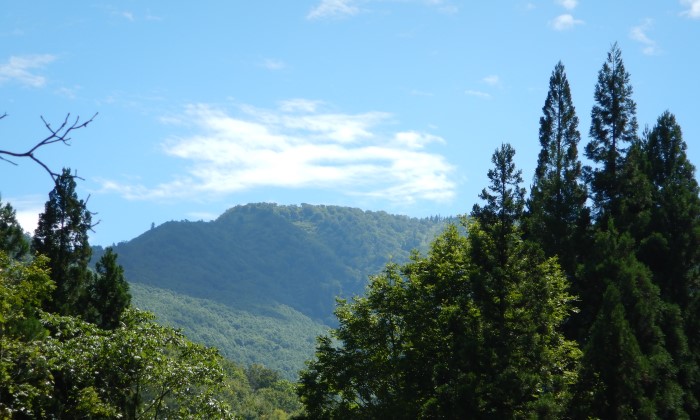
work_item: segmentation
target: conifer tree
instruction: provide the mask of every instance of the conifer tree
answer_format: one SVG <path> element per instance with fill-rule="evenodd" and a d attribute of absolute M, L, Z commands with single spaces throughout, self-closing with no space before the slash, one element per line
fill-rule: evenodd
<path fill-rule="evenodd" d="M 595 214 L 598 220 L 607 216 L 617 216 L 619 209 L 619 201 L 621 194 L 621 171 L 628 146 L 637 138 L 636 105 L 632 98 L 633 89 L 630 83 L 630 75 L 625 69 L 620 48 L 615 43 L 607 55 L 607 59 L 599 73 L 594 95 L 595 103 L 591 112 L 590 142 L 586 145 L 585 155 L 598 166 L 594 168 L 586 166 L 584 170 L 592 195 Z"/>
<path fill-rule="evenodd" d="M 32 243 L 34 252 L 50 257 L 49 265 L 52 280 L 57 284 L 52 298 L 44 307 L 49 311 L 69 315 L 83 314 L 85 308 L 79 307 L 84 298 L 89 275 L 88 266 L 91 255 L 91 249 L 88 242 L 88 231 L 92 228 L 91 213 L 87 210 L 85 201 L 77 198 L 75 177 L 69 170 L 64 168 L 61 175 L 57 177 L 54 189 L 49 194 L 49 199 L 46 203 L 44 212 L 39 216 L 39 222 Z"/>
<path fill-rule="evenodd" d="M 648 418 L 656 416 L 666 418 L 688 418 L 684 406 L 685 393 L 677 364 L 668 348 L 667 339 L 682 337 L 677 335 L 671 337 L 662 329 L 667 312 L 648 268 L 637 260 L 635 242 L 628 232 L 620 233 L 616 230 L 613 221 L 609 218 L 607 228 L 596 233 L 594 252 L 589 261 L 585 278 L 594 283 L 587 284 L 588 295 L 583 296 L 583 317 L 593 317 L 585 345 L 579 396 L 593 396 L 589 402 L 575 401 L 573 406 L 580 405 L 591 415 L 603 418 Z M 601 299 L 598 290 L 606 290 Z"/>
<path fill-rule="evenodd" d="M 479 310 L 483 341 L 477 356 L 480 368 L 479 373 L 490 378 L 479 385 L 481 396 L 479 412 L 489 417 L 510 418 L 536 414 L 540 417 L 555 417 L 566 399 L 568 385 L 575 376 L 573 372 L 578 353 L 577 345 L 564 339 L 561 329 L 564 319 L 570 315 L 572 297 L 568 293 L 569 284 L 554 259 L 545 259 L 539 246 L 523 241 L 520 226 L 524 205 L 521 171 L 515 169 L 513 148 L 506 143 L 493 154 L 494 168 L 487 173 L 491 183 L 479 196 L 488 202 L 483 208 L 475 204 L 472 217 L 476 222 L 469 228 L 471 273 L 470 280 L 473 305 Z"/>
<path fill-rule="evenodd" d="M 112 248 L 108 247 L 103 255 L 96 264 L 96 273 L 94 273 L 92 283 L 88 286 L 89 314 L 87 320 L 94 323 L 100 327 L 106 329 L 114 329 L 119 325 L 119 321 L 123 312 L 129 306 L 131 299 L 129 292 L 129 286 L 124 277 L 124 273 L 123 269 L 117 262 L 117 254 L 113 252 Z"/>
<path fill-rule="evenodd" d="M 670 302 L 677 303 L 683 310 L 688 306 L 692 293 L 700 289 L 700 276 L 698 265 L 700 261 L 700 188 L 695 178 L 695 167 L 687 160 L 686 147 L 681 130 L 673 114 L 667 111 L 659 117 L 655 126 L 646 134 L 645 145 L 648 162 L 648 176 L 653 187 L 652 197 L 654 204 L 651 210 L 649 226 L 640 246 L 640 258 L 652 269 L 655 281 L 660 288 L 663 297 Z"/>
<path fill-rule="evenodd" d="M 7 256 L 14 259 L 21 259 L 25 257 L 29 254 L 29 243 L 26 237 L 23 229 L 16 218 L 16 214 L 15 210 L 9 202 L 3 205 L 0 201 L 0 251 L 4 251 Z"/>
<path fill-rule="evenodd" d="M 522 182 L 522 170 L 517 170 L 513 160 L 516 150 L 509 144 L 505 143 L 493 153 L 491 160 L 494 166 L 487 174 L 491 184 L 482 190 L 479 197 L 486 202 L 484 206 L 475 203 L 470 216 L 480 223 L 483 229 L 488 230 L 498 242 L 499 261 L 504 265 L 508 248 L 508 239 L 512 234 L 513 227 L 520 223 L 524 212 L 525 200 L 525 189 L 519 186 Z"/>
<path fill-rule="evenodd" d="M 559 62 L 555 67 L 549 80 L 549 91 L 543 107 L 543 115 L 540 119 L 539 139 L 541 147 L 528 205 L 528 213 L 525 227 L 527 236 L 539 243 L 548 256 L 558 255 L 561 266 L 569 276 L 574 275 L 583 233 L 588 223 L 589 215 L 585 204 L 587 197 L 586 187 L 581 183 L 582 169 L 578 156 L 578 144 L 580 140 L 580 134 L 578 130 L 578 120 L 572 100 L 569 84 L 563 63 Z"/>

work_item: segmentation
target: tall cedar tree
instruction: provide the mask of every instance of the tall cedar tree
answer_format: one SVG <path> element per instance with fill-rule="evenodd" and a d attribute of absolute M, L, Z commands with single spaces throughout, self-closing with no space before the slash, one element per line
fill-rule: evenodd
<path fill-rule="evenodd" d="M 524 197 L 526 192 L 520 185 L 522 181 L 522 170 L 517 170 L 514 161 L 515 149 L 508 143 L 502 145 L 492 156 L 491 161 L 495 166 L 486 173 L 490 181 L 490 185 L 482 190 L 478 197 L 487 203 L 483 206 L 474 204 L 471 215 L 484 229 L 489 230 L 497 241 L 497 250 L 501 264 L 505 264 L 506 255 L 508 251 L 508 239 L 514 226 L 521 222 L 524 211 L 525 201 Z"/>
<path fill-rule="evenodd" d="M 583 169 L 592 194 L 595 215 L 599 221 L 609 216 L 616 217 L 619 213 L 619 202 L 621 195 L 621 171 L 627 150 L 626 146 L 634 141 L 637 137 L 636 103 L 631 99 L 633 91 L 630 82 L 630 74 L 625 70 L 620 49 L 616 42 L 608 53 L 607 59 L 599 73 L 594 95 L 595 103 L 591 112 L 590 142 L 585 146 L 585 156 L 599 166 L 594 168 L 587 166 Z"/>
<path fill-rule="evenodd" d="M 124 270 L 117 262 L 117 254 L 108 246 L 105 253 L 96 264 L 96 271 L 93 275 L 93 280 L 88 288 L 88 294 L 89 306 L 87 320 L 94 323 L 104 329 L 113 329 L 118 327 L 122 314 L 129 306 L 131 299 L 128 284 L 124 277 Z"/>
<path fill-rule="evenodd" d="M 474 205 L 472 217 L 476 222 L 469 232 L 472 269 L 470 279 L 474 304 L 479 311 L 482 325 L 482 350 L 475 356 L 479 361 L 481 373 L 489 378 L 479 385 L 477 392 L 481 397 L 479 412 L 492 417 L 509 418 L 533 415 L 540 417 L 554 417 L 566 398 L 568 381 L 573 377 L 572 372 L 578 350 L 575 344 L 564 339 L 560 329 L 564 320 L 569 315 L 571 296 L 567 294 L 568 284 L 555 261 L 544 259 L 541 249 L 532 243 L 523 242 L 520 224 L 523 215 L 525 189 L 521 188 L 522 178 L 513 161 L 515 150 L 506 143 L 493 154 L 494 168 L 487 173 L 491 183 L 479 196 L 487 202 L 485 206 Z M 555 387 L 551 376 L 560 376 L 560 381 Z"/>
<path fill-rule="evenodd" d="M 34 252 L 50 257 L 49 265 L 52 280 L 57 284 L 52 299 L 46 302 L 44 309 L 66 315 L 84 315 L 86 292 L 89 276 L 88 266 L 91 255 L 91 249 L 88 242 L 88 231 L 92 228 L 91 213 L 87 210 L 85 201 L 77 198 L 75 178 L 68 169 L 64 168 L 61 175 L 56 178 L 55 187 L 49 194 L 49 199 L 46 203 L 44 212 L 39 216 L 39 221 L 32 243 Z"/>
<path fill-rule="evenodd" d="M 539 243 L 548 256 L 558 255 L 560 263 L 565 272 L 571 277 L 575 272 L 584 232 L 589 220 L 589 212 L 586 207 L 587 191 L 585 185 L 581 182 L 582 168 L 578 156 L 578 144 L 580 140 L 580 134 L 578 130 L 578 120 L 572 100 L 569 84 L 563 63 L 559 62 L 555 67 L 549 80 L 549 91 L 542 110 L 544 115 L 540 119 L 539 137 L 541 148 L 528 203 L 528 212 L 525 225 L 527 237 Z"/>
<path fill-rule="evenodd" d="M 645 146 L 648 162 L 648 175 L 653 186 L 652 193 L 654 205 L 651 211 L 650 223 L 640 246 L 641 260 L 649 266 L 653 272 L 655 281 L 661 289 L 662 296 L 668 301 L 677 304 L 685 311 L 693 293 L 700 289 L 700 275 L 698 271 L 700 262 L 700 189 L 695 177 L 695 167 L 687 160 L 686 145 L 683 139 L 681 129 L 672 113 L 667 111 L 659 117 L 656 124 L 646 136 Z"/>
<path fill-rule="evenodd" d="M 607 228 L 597 233 L 585 278 L 596 280 L 588 289 L 591 294 L 583 298 L 584 313 L 595 317 L 586 338 L 582 368 L 579 397 L 572 406 L 579 416 L 583 414 L 603 418 L 688 418 L 685 406 L 685 395 L 677 364 L 669 350 L 669 341 L 684 338 L 677 331 L 670 335 L 664 331 L 664 324 L 669 320 L 678 321 L 660 299 L 659 288 L 653 283 L 650 270 L 636 258 L 636 241 L 628 232 L 618 233 L 613 222 L 609 219 Z M 597 290 L 605 290 L 603 297 L 595 296 Z"/>
<path fill-rule="evenodd" d="M 673 114 L 667 111 L 658 118 L 656 125 L 644 136 L 644 148 L 647 160 L 646 169 L 651 187 L 651 202 L 648 221 L 639 244 L 639 258 L 652 270 L 654 281 L 660 289 L 662 298 L 666 301 L 664 316 L 664 332 L 669 338 L 667 347 L 679 369 L 679 379 L 686 393 L 686 410 L 694 417 L 700 416 L 700 331 L 697 327 L 698 307 L 692 301 L 699 299 L 700 281 L 699 265 L 700 261 L 700 188 L 695 178 L 695 167 L 687 160 L 686 147 L 681 130 Z"/>

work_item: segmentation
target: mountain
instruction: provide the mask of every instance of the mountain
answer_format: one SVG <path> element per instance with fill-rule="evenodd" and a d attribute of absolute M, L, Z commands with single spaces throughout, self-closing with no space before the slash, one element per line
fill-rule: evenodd
<path fill-rule="evenodd" d="M 405 262 L 413 249 L 424 250 L 449 219 L 438 217 L 419 219 L 345 207 L 314 205 L 287 206 L 259 203 L 233 207 L 212 222 L 171 221 L 153 228 L 133 240 L 118 244 L 114 248 L 132 286 L 134 302 L 142 308 L 155 312 L 164 322 L 183 329 L 191 338 L 220 348 L 223 354 L 240 363 L 261 363 L 289 374 L 303 366 L 302 361 L 313 355 L 314 337 L 336 321 L 332 314 L 337 296 L 348 297 L 362 293 L 369 275 L 379 272 L 388 261 Z M 97 259 L 104 250 L 96 246 L 93 259 Z"/>

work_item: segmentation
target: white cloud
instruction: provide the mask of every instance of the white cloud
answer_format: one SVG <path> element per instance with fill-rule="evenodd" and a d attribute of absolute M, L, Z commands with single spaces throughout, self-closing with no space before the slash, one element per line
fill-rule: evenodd
<path fill-rule="evenodd" d="M 45 77 L 35 74 L 30 70 L 43 68 L 47 64 L 53 62 L 57 57 L 47 54 L 42 55 L 11 56 L 7 63 L 0 65 L 0 83 L 6 81 L 13 80 L 25 85 L 36 87 L 41 87 L 45 85 L 46 81 Z"/>
<path fill-rule="evenodd" d="M 632 28 L 631 29 L 629 34 L 630 38 L 643 44 L 643 53 L 647 55 L 653 55 L 658 53 L 658 47 L 656 42 L 648 37 L 647 32 L 651 27 L 653 25 L 653 21 L 650 19 L 646 19 L 643 23 L 639 25 Z"/>
<path fill-rule="evenodd" d="M 498 86 L 500 83 L 500 79 L 498 75 L 490 75 L 483 78 L 482 81 L 487 84 L 491 86 Z"/>
<path fill-rule="evenodd" d="M 557 3 L 563 7 L 568 10 L 572 10 L 576 8 L 578 4 L 578 0 L 556 0 Z"/>
<path fill-rule="evenodd" d="M 470 96 L 473 96 L 486 99 L 490 99 L 491 97 L 492 96 L 488 93 L 480 91 L 472 90 L 468 90 L 464 93 Z"/>
<path fill-rule="evenodd" d="M 576 19 L 570 14 L 562 14 L 554 19 L 550 24 L 555 30 L 560 31 L 572 29 L 574 26 L 579 25 L 584 23 L 584 21 Z"/>
<path fill-rule="evenodd" d="M 450 1 L 442 0 L 426 0 L 426 4 L 436 7 L 439 11 L 444 13 L 451 14 L 456 14 L 459 10 L 458 6 L 454 5 Z"/>
<path fill-rule="evenodd" d="M 682 12 L 681 15 L 684 16 L 695 19 L 700 19 L 700 0 L 681 0 L 681 4 L 688 8 L 688 9 Z"/>
<path fill-rule="evenodd" d="M 285 69 L 286 65 L 283 61 L 275 59 L 267 58 L 262 61 L 261 66 L 269 70 L 280 70 Z"/>
<path fill-rule="evenodd" d="M 321 0 L 318 4 L 310 10 L 306 18 L 312 20 L 318 19 L 333 18 L 342 18 L 356 15 L 363 11 L 358 5 L 358 3 L 368 4 L 369 3 L 379 3 L 386 0 Z M 450 0 L 402 0 L 399 2 L 424 5 L 435 9 L 442 13 L 451 14 L 459 13 L 459 7 Z"/>
<path fill-rule="evenodd" d="M 4 199 L 2 198 L 3 206 L 5 202 L 10 203 L 15 210 L 17 220 L 20 224 L 25 232 L 33 233 L 38 225 L 39 214 L 44 212 L 44 205 L 47 198 L 37 195 L 29 195 L 27 196 Z"/>
<path fill-rule="evenodd" d="M 319 112 L 320 102 L 297 99 L 281 103 L 277 110 L 265 110 L 241 105 L 241 115 L 233 116 L 223 110 L 206 105 L 191 105 L 181 119 L 194 122 L 194 134 L 182 138 L 172 139 L 163 145 L 164 153 L 190 162 L 187 172 L 171 181 L 152 187 L 122 183 L 111 180 L 102 181 L 102 192 L 116 192 L 129 199 L 140 200 L 196 199 L 205 196 L 217 196 L 259 188 L 308 188 L 343 192 L 348 195 L 373 197 L 407 204 L 420 200 L 445 200 L 453 197 L 455 185 L 449 178 L 452 167 L 443 156 L 427 151 L 428 144 L 445 142 L 441 137 L 415 131 L 388 132 L 381 128 L 393 119 L 390 114 L 379 112 L 355 114 Z"/>
<path fill-rule="evenodd" d="M 324 103 L 321 101 L 304 99 L 300 98 L 296 98 L 279 102 L 279 109 L 283 112 L 292 113 L 299 112 L 312 113 L 316 111 L 320 105 Z"/>
<path fill-rule="evenodd" d="M 312 19 L 335 18 L 355 15 L 360 11 L 358 7 L 353 4 L 355 0 L 320 0 L 322 1 L 307 14 L 307 19 Z"/>
<path fill-rule="evenodd" d="M 128 11 L 124 11 L 120 13 L 120 16 L 132 22 L 136 21 L 135 20 L 134 14 L 132 12 Z"/>

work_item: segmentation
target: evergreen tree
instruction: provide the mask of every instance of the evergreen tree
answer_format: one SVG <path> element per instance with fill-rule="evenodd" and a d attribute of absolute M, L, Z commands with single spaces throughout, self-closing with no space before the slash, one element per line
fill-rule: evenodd
<path fill-rule="evenodd" d="M 640 238 L 638 257 L 652 270 L 654 282 L 659 288 L 665 304 L 663 331 L 669 338 L 667 347 L 679 371 L 679 381 L 685 392 L 685 409 L 693 416 L 700 416 L 700 355 L 700 333 L 695 324 L 693 299 L 697 299 L 700 282 L 699 264 L 700 260 L 700 188 L 695 178 L 695 168 L 687 159 L 686 148 L 681 129 L 672 113 L 666 111 L 659 117 L 655 126 L 645 134 L 644 150 L 647 161 L 646 172 L 651 192 L 648 221 Z"/>
<path fill-rule="evenodd" d="M 610 218 L 607 228 L 597 233 L 594 245 L 595 252 L 589 261 L 585 278 L 592 282 L 586 289 L 590 293 L 582 298 L 584 317 L 594 317 L 584 351 L 580 396 L 593 396 L 589 402 L 574 401 L 574 405 L 579 405 L 589 413 L 604 418 L 639 417 L 688 418 L 684 406 L 685 392 L 681 384 L 678 365 L 669 349 L 669 340 L 683 340 L 682 334 L 667 335 L 662 328 L 665 322 L 673 318 L 660 298 L 658 287 L 652 283 L 650 270 L 636 259 L 635 241 L 628 232 L 619 234 Z M 601 300 L 596 290 L 606 290 Z"/>
<path fill-rule="evenodd" d="M 45 308 L 49 311 L 64 314 L 84 314 L 84 302 L 89 273 L 88 266 L 91 255 L 91 249 L 88 242 L 88 231 L 92 228 L 91 213 L 87 210 L 85 201 L 77 198 L 75 178 L 68 169 L 63 169 L 62 174 L 56 178 L 55 188 L 49 193 L 49 199 L 46 203 L 44 212 L 39 216 L 39 221 L 32 243 L 34 251 L 48 257 L 51 276 L 56 285 L 52 300 L 46 301 Z"/>
<path fill-rule="evenodd" d="M 114 329 L 119 325 L 119 321 L 124 310 L 129 307 L 131 299 L 129 292 L 129 286 L 124 277 L 123 269 L 117 262 L 117 254 L 113 252 L 112 248 L 108 247 L 103 255 L 96 264 L 96 272 L 93 276 L 93 279 L 88 291 L 89 295 L 89 306 L 88 321 L 92 322 L 104 329 Z"/>
<path fill-rule="evenodd" d="M 695 177 L 695 167 L 687 160 L 686 147 L 680 127 L 677 123 L 673 114 L 667 111 L 659 117 L 656 124 L 646 136 L 645 146 L 648 163 L 648 175 L 653 188 L 650 221 L 640 247 L 640 257 L 652 270 L 656 284 L 660 287 L 662 295 L 666 300 L 678 304 L 683 311 L 688 305 L 693 293 L 700 289 L 700 272 L 698 272 L 700 260 L 700 188 Z"/>
<path fill-rule="evenodd" d="M 521 222 L 524 211 L 525 201 L 525 189 L 519 186 L 522 182 L 522 171 L 516 169 L 514 161 L 515 150 L 511 145 L 506 143 L 494 152 L 491 161 L 495 166 L 486 173 L 490 181 L 490 185 L 482 190 L 479 197 L 486 202 L 484 206 L 474 204 L 471 215 L 483 228 L 491 233 L 497 242 L 498 259 L 501 265 L 505 264 L 506 256 L 509 250 L 509 239 L 515 226 Z"/>
<path fill-rule="evenodd" d="M 22 259 L 28 256 L 29 252 L 29 243 L 22 227 L 16 219 L 16 212 L 9 202 L 3 205 L 0 201 L 0 251 L 4 251 L 7 256 L 14 259 Z"/>
<path fill-rule="evenodd" d="M 615 43 L 607 55 L 607 59 L 599 73 L 594 95 L 595 103 L 591 112 L 590 142 L 585 147 L 585 156 L 599 166 L 595 168 L 585 167 L 584 172 L 589 184 L 593 200 L 594 210 L 598 220 L 607 216 L 617 216 L 619 212 L 619 200 L 621 196 L 621 171 L 628 146 L 637 138 L 636 104 L 632 99 L 632 88 L 629 74 L 625 69 L 620 48 Z"/>
<path fill-rule="evenodd" d="M 578 130 L 578 119 L 572 101 L 569 84 L 563 64 L 559 62 L 555 67 L 549 80 L 549 91 L 543 109 L 543 115 L 540 119 L 539 139 L 541 147 L 528 205 L 528 214 L 525 227 L 527 236 L 539 243 L 548 256 L 558 255 L 561 266 L 569 276 L 573 276 L 577 263 L 584 231 L 588 224 L 589 214 L 585 204 L 587 197 L 586 187 L 580 182 L 582 174 L 581 164 L 578 158 L 578 144 L 580 140 L 580 134 Z"/>

